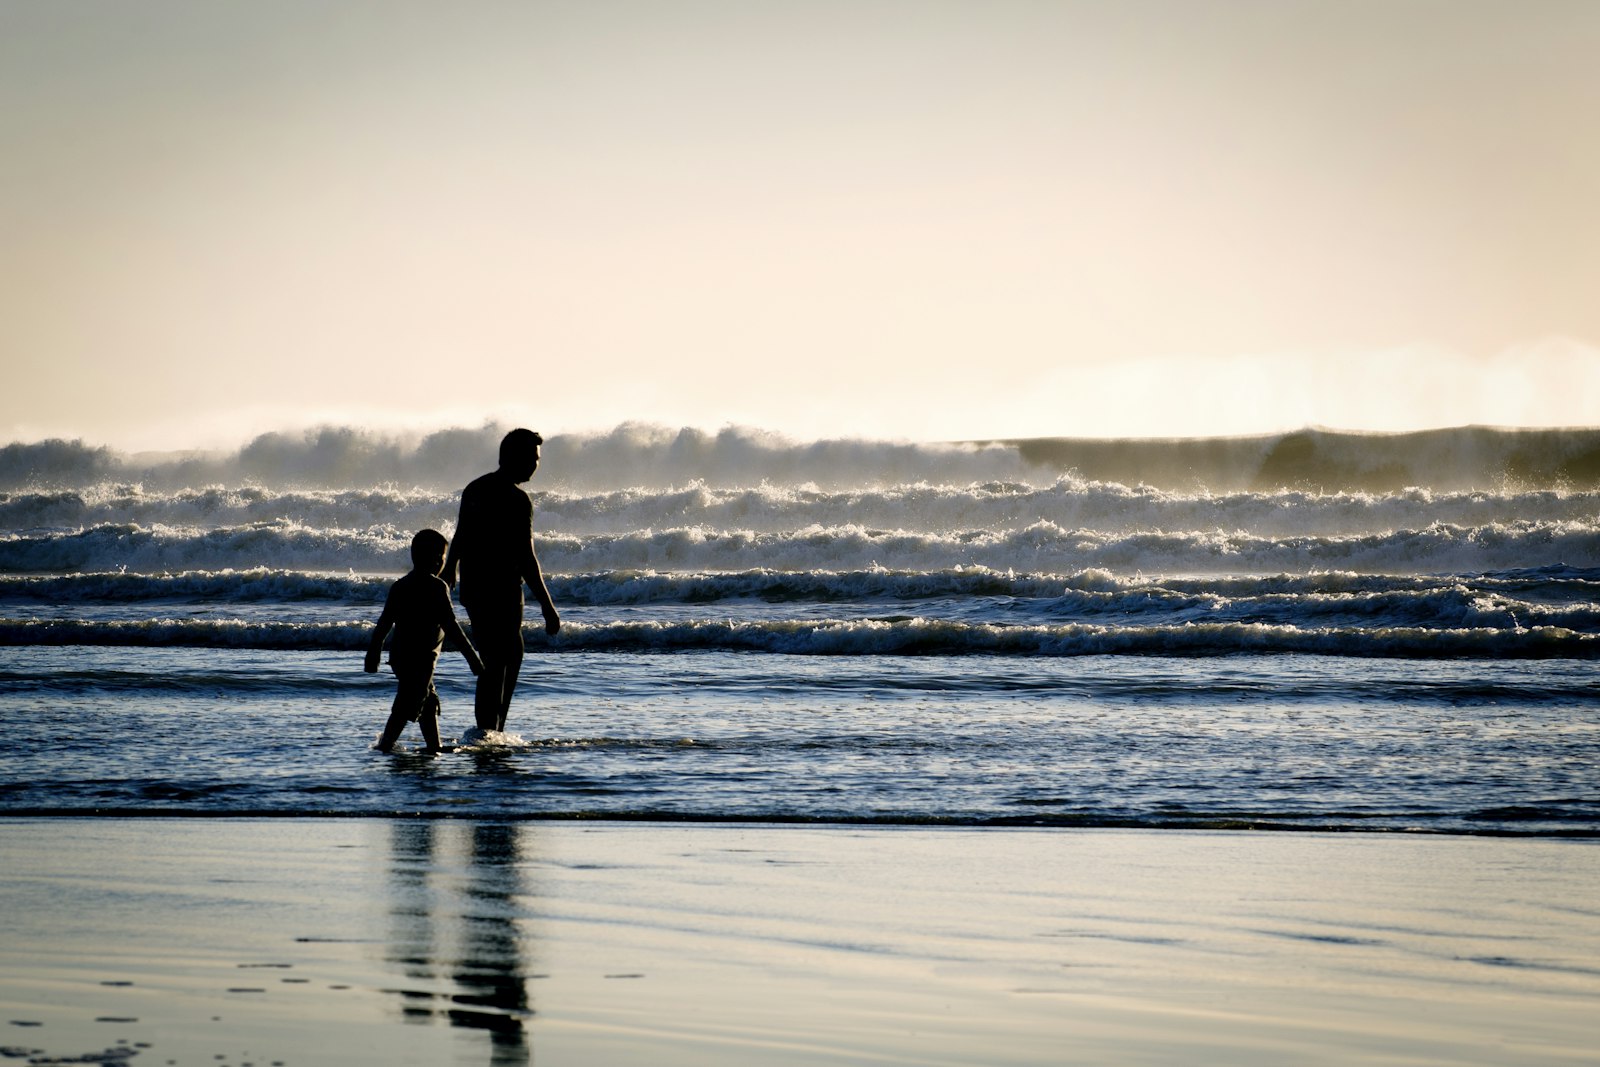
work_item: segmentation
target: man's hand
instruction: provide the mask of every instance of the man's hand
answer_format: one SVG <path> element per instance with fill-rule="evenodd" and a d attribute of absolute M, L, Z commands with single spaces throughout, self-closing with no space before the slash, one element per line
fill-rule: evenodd
<path fill-rule="evenodd" d="M 559 633 L 561 626 L 561 621 L 559 615 L 552 607 L 544 612 L 546 633 L 550 636 L 554 636 Z"/>
<path fill-rule="evenodd" d="M 377 673 L 381 654 L 376 651 L 369 651 L 366 655 L 364 665 L 364 671 L 367 673 Z"/>

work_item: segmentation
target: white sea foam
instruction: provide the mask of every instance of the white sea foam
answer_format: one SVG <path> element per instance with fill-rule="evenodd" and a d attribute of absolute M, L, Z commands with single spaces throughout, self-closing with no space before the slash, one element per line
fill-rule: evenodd
<path fill-rule="evenodd" d="M 461 750 L 490 751 L 497 749 L 518 749 L 531 747 L 532 743 L 522 735 L 494 730 L 485 730 L 475 725 L 464 730 L 460 736 L 457 747 Z"/>
<path fill-rule="evenodd" d="M 1493 576 L 1443 577 L 1362 575 L 1348 572 L 1206 578 L 1116 578 L 1101 570 L 1064 575 L 1018 575 L 977 567 L 934 572 L 896 572 L 878 568 L 859 571 L 772 571 L 672 573 L 649 571 L 611 571 L 551 577 L 550 584 L 557 601 L 571 608 L 671 608 L 677 613 L 726 610 L 711 605 L 755 605 L 774 616 L 826 604 L 860 616 L 912 610 L 945 614 L 965 620 L 982 613 L 1011 623 L 1250 621 L 1302 626 L 1401 626 L 1510 628 L 1554 625 L 1585 631 L 1600 629 L 1600 572 L 1563 568 Z M 140 604 L 201 603 L 232 610 L 245 619 L 274 611 L 274 622 L 294 613 L 296 602 L 329 601 L 370 614 L 387 592 L 384 578 L 259 570 L 143 575 L 118 572 L 63 576 L 12 576 L 0 578 L 0 598 L 14 603 L 130 605 L 125 614 L 134 615 Z"/>
<path fill-rule="evenodd" d="M 1289 573 L 1332 570 L 1396 573 L 1480 572 L 1533 565 L 1600 566 L 1600 522 L 1515 520 L 1467 527 L 1437 521 L 1421 528 L 1360 535 L 1265 536 L 1245 531 L 1164 529 L 1114 533 L 1038 520 L 1023 526 L 937 532 L 816 524 L 776 533 L 695 525 L 582 536 L 547 533 L 538 538 L 541 562 L 552 573 L 632 570 L 737 572 L 760 568 L 791 571 L 848 570 L 887 566 L 898 570 L 939 571 L 959 566 L 1053 574 L 1102 569 L 1117 573 Z M 214 528 L 106 525 L 64 533 L 0 536 L 0 573 L 126 570 L 144 572 L 265 568 L 399 573 L 407 569 L 410 531 L 389 525 L 358 529 L 322 529 L 284 520 Z"/>
<path fill-rule="evenodd" d="M 1384 494 L 1318 494 L 1292 490 L 1225 494 L 1169 491 L 1064 478 L 1044 487 L 1012 482 L 959 485 L 914 484 L 831 492 L 813 488 L 770 486 L 721 490 L 702 485 L 662 490 L 635 489 L 593 494 L 535 490 L 536 520 L 541 532 L 582 535 L 692 526 L 768 533 L 807 527 L 860 526 L 873 529 L 936 532 L 1013 528 L 1045 520 L 1064 527 L 1111 531 L 1154 530 L 1240 530 L 1268 536 L 1377 533 L 1438 522 L 1473 527 L 1521 519 L 1586 520 L 1600 513 L 1600 492 L 1554 491 L 1441 493 L 1413 490 Z M 326 530 L 453 528 L 459 499 L 456 491 L 383 489 L 300 491 L 207 488 L 164 491 L 115 483 L 68 491 L 0 493 L 0 528 L 18 533 L 74 531 L 93 526 L 230 527 L 279 522 Z"/>

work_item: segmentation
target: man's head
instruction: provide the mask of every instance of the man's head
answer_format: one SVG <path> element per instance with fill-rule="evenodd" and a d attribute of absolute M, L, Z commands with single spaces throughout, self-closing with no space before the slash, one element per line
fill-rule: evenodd
<path fill-rule="evenodd" d="M 537 468 L 540 458 L 540 448 L 544 440 L 538 433 L 523 428 L 511 430 L 502 440 L 499 449 L 499 468 L 518 483 L 527 481 Z"/>
<path fill-rule="evenodd" d="M 443 534 L 430 528 L 419 531 L 412 539 L 410 550 L 413 568 L 438 576 L 443 567 L 448 543 Z"/>

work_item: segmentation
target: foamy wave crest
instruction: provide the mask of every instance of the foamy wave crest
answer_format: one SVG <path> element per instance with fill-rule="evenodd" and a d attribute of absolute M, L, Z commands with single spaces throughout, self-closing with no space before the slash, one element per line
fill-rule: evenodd
<path fill-rule="evenodd" d="M 1510 632 L 1466 629 L 1386 628 L 1379 631 L 1236 623 L 1137 626 L 1113 626 L 1076 623 L 1057 626 L 1004 626 L 915 618 L 901 620 L 670 623 L 643 622 L 584 629 L 561 639 L 563 647 L 673 651 L 708 648 L 804 655 L 939 655 L 1068 656 L 1091 655 L 1213 655 L 1237 653 L 1306 653 L 1348 656 L 1545 658 L 1592 658 L 1600 654 L 1600 636 L 1551 627 Z"/>
<path fill-rule="evenodd" d="M 248 570 L 184 571 L 173 574 L 148 574 L 120 571 L 100 571 L 68 575 L 0 575 L 0 599 L 63 602 L 133 603 L 142 601 L 211 600 L 245 603 L 292 603 L 301 601 L 382 602 L 391 581 L 387 578 L 257 568 Z"/>
<path fill-rule="evenodd" d="M 1066 528 L 1101 530 L 1246 530 L 1265 536 L 1381 533 L 1439 522 L 1470 528 L 1518 520 L 1585 521 L 1600 513 L 1600 492 L 1435 493 L 1416 489 L 1389 494 L 1317 494 L 1299 491 L 1221 494 L 1171 491 L 1062 478 L 1047 487 L 1001 481 L 942 487 L 925 483 L 840 491 L 770 485 L 720 490 L 701 484 L 681 488 L 583 493 L 544 489 L 533 493 L 540 530 L 580 535 L 695 526 L 765 533 L 853 525 L 876 529 L 933 532 L 1014 529 L 1045 520 Z M 456 491 L 379 489 L 274 491 L 260 487 L 188 489 L 166 492 L 137 485 L 107 484 L 76 490 L 0 494 L 0 528 L 22 533 L 72 532 L 90 527 L 126 525 L 192 528 L 291 522 L 310 528 L 348 531 L 379 527 L 453 529 L 459 500 Z"/>
<path fill-rule="evenodd" d="M 1482 576 L 1390 576 L 1332 572 L 1303 576 L 1283 575 L 1158 579 L 1117 577 L 1102 569 L 1065 575 L 1021 575 L 976 567 L 919 573 L 876 568 L 858 571 L 785 571 L 703 572 L 611 571 L 552 577 L 549 583 L 558 602 L 568 608 L 679 607 L 728 603 L 747 613 L 749 604 L 778 605 L 836 604 L 860 614 L 916 611 L 967 619 L 976 612 L 1014 622 L 1241 622 L 1309 626 L 1406 626 L 1519 629 L 1546 625 L 1600 631 L 1600 572 L 1560 568 Z M 13 602 L 72 605 L 189 602 L 285 605 L 325 600 L 368 611 L 387 594 L 387 578 L 261 570 L 148 575 L 114 572 L 67 575 L 0 577 L 0 598 Z"/>
<path fill-rule="evenodd" d="M 1558 627 L 1499 629 L 1400 627 L 1376 628 L 1306 627 L 1238 622 L 1119 626 L 1082 623 L 1014 626 L 919 618 L 900 619 L 631 622 L 568 625 L 545 646 L 555 652 L 621 652 L 741 651 L 809 656 L 912 655 L 1070 656 L 1099 655 L 1203 655 L 1296 653 L 1343 656 L 1431 658 L 1595 658 L 1600 655 L 1600 636 Z M 76 645 L 167 646 L 356 651 L 364 647 L 371 630 L 365 623 L 293 624 L 160 619 L 136 622 L 0 621 L 0 645 Z"/>
<path fill-rule="evenodd" d="M 413 530 L 453 523 L 458 510 L 456 494 L 418 490 L 403 491 L 392 488 L 332 491 L 278 491 L 256 486 L 225 488 L 220 486 L 164 491 L 136 484 L 104 483 L 75 489 L 0 494 L 0 529 L 23 531 L 61 530 L 112 524 L 191 527 L 237 525 L 292 520 L 306 526 L 334 529 L 390 525 Z"/>
<path fill-rule="evenodd" d="M 541 560 L 556 572 L 628 569 L 737 571 L 757 566 L 782 570 L 868 569 L 879 565 L 908 570 L 942 570 L 960 566 L 1058 575 L 1096 568 L 1117 572 L 1286 573 L 1336 569 L 1388 573 L 1465 573 L 1541 564 L 1600 565 L 1600 526 L 1593 522 L 1516 522 L 1469 528 L 1439 523 L 1420 529 L 1350 537 L 1318 536 L 1271 538 L 1248 533 L 1216 531 L 1108 533 L 1037 522 L 1020 529 L 966 531 L 944 534 L 871 529 L 859 526 L 815 527 L 774 534 L 695 527 L 587 537 L 544 536 L 540 542 Z"/>
<path fill-rule="evenodd" d="M 1224 530 L 1107 532 L 1038 521 L 1020 528 L 931 533 L 850 525 L 816 526 L 774 533 L 690 526 L 582 536 L 550 533 L 539 536 L 539 554 L 547 573 L 564 574 L 623 571 L 870 570 L 882 566 L 904 571 L 944 571 L 959 567 L 1042 574 L 1069 574 L 1095 569 L 1124 573 L 1292 573 L 1339 569 L 1380 573 L 1474 573 L 1533 565 L 1600 566 L 1600 522 L 1517 521 L 1469 527 L 1436 522 L 1424 528 L 1366 535 L 1268 537 Z M 71 533 L 0 536 L 0 572 L 162 571 L 283 569 L 398 573 L 407 569 L 410 531 L 387 525 L 358 530 L 312 528 L 287 520 L 213 529 L 109 524 Z"/>
<path fill-rule="evenodd" d="M 698 604 L 735 600 L 756 600 L 772 603 L 819 603 L 983 597 L 1045 597 L 1058 595 L 1076 581 L 1099 582 L 1099 577 L 1020 576 L 977 567 L 925 572 L 873 568 L 853 571 L 792 571 L 759 569 L 736 572 L 666 572 L 651 570 L 618 570 L 576 574 L 552 578 L 552 593 L 564 602 L 598 605 Z"/>
<path fill-rule="evenodd" d="M 1169 579 L 1120 578 L 1100 569 L 1065 575 L 1018 575 L 977 567 L 934 572 L 899 572 L 880 568 L 842 572 L 752 571 L 724 574 L 623 571 L 576 575 L 554 580 L 553 590 L 562 602 L 585 605 L 689 605 L 733 601 L 860 604 L 950 601 L 953 614 L 978 597 L 1005 602 L 984 607 L 1016 615 L 1079 621 L 1149 617 L 1183 621 L 1227 620 L 1294 624 L 1403 625 L 1442 627 L 1519 627 L 1550 625 L 1592 630 L 1600 625 L 1600 573 L 1561 568 L 1498 576 L 1414 577 L 1328 572 L 1314 575 Z"/>
<path fill-rule="evenodd" d="M 1214 592 L 1223 596 L 1317 595 L 1379 593 L 1397 590 L 1422 591 L 1436 587 L 1440 579 L 1432 575 L 1409 575 L 1401 573 L 1362 573 L 1354 571 L 1315 571 L 1303 574 L 1285 573 L 1273 575 L 1221 575 L 1189 578 L 1178 576 L 1162 579 L 1163 586 L 1195 592 Z M 1600 597 L 1600 570 L 1559 564 L 1545 566 L 1496 570 L 1471 576 L 1474 588 L 1520 592 L 1527 595 L 1552 595 L 1564 599 L 1582 596 Z M 1112 579 L 1120 583 L 1141 581 L 1137 579 Z"/>
<path fill-rule="evenodd" d="M 371 636 L 371 623 L 285 623 L 233 620 L 154 619 L 134 621 L 30 620 L 0 620 L 0 645 L 74 645 L 142 647 L 159 646 L 277 650 L 355 650 L 365 648 Z"/>
<path fill-rule="evenodd" d="M 637 489 L 592 495 L 550 492 L 535 494 L 541 526 L 570 534 L 692 525 L 771 532 L 798 528 L 855 525 L 885 529 L 932 531 L 1014 528 L 1045 520 L 1067 527 L 1115 531 L 1147 529 L 1244 529 L 1263 535 L 1374 533 L 1441 522 L 1468 527 L 1521 519 L 1586 520 L 1600 513 L 1600 492 L 1439 493 L 1414 489 L 1385 494 L 1323 494 L 1292 490 L 1222 494 L 1184 492 L 1063 478 L 1045 487 L 1010 481 L 959 485 L 907 484 L 839 492 L 779 486 L 721 490 L 702 485 L 667 491 Z"/>
<path fill-rule="evenodd" d="M 0 572 L 58 572 L 124 570 L 147 573 L 164 571 L 249 569 L 261 566 L 306 570 L 374 570 L 398 572 L 407 569 L 411 533 L 388 525 L 361 530 L 317 529 L 286 520 L 203 530 L 131 524 L 105 525 L 66 534 L 0 536 Z"/>

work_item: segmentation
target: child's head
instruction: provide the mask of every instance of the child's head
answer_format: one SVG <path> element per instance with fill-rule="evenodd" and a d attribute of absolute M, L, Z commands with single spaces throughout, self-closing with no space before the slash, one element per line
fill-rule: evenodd
<path fill-rule="evenodd" d="M 444 535 L 433 529 L 424 529 L 416 534 L 412 540 L 410 548 L 411 557 L 414 568 L 436 575 L 442 570 L 448 543 Z"/>

